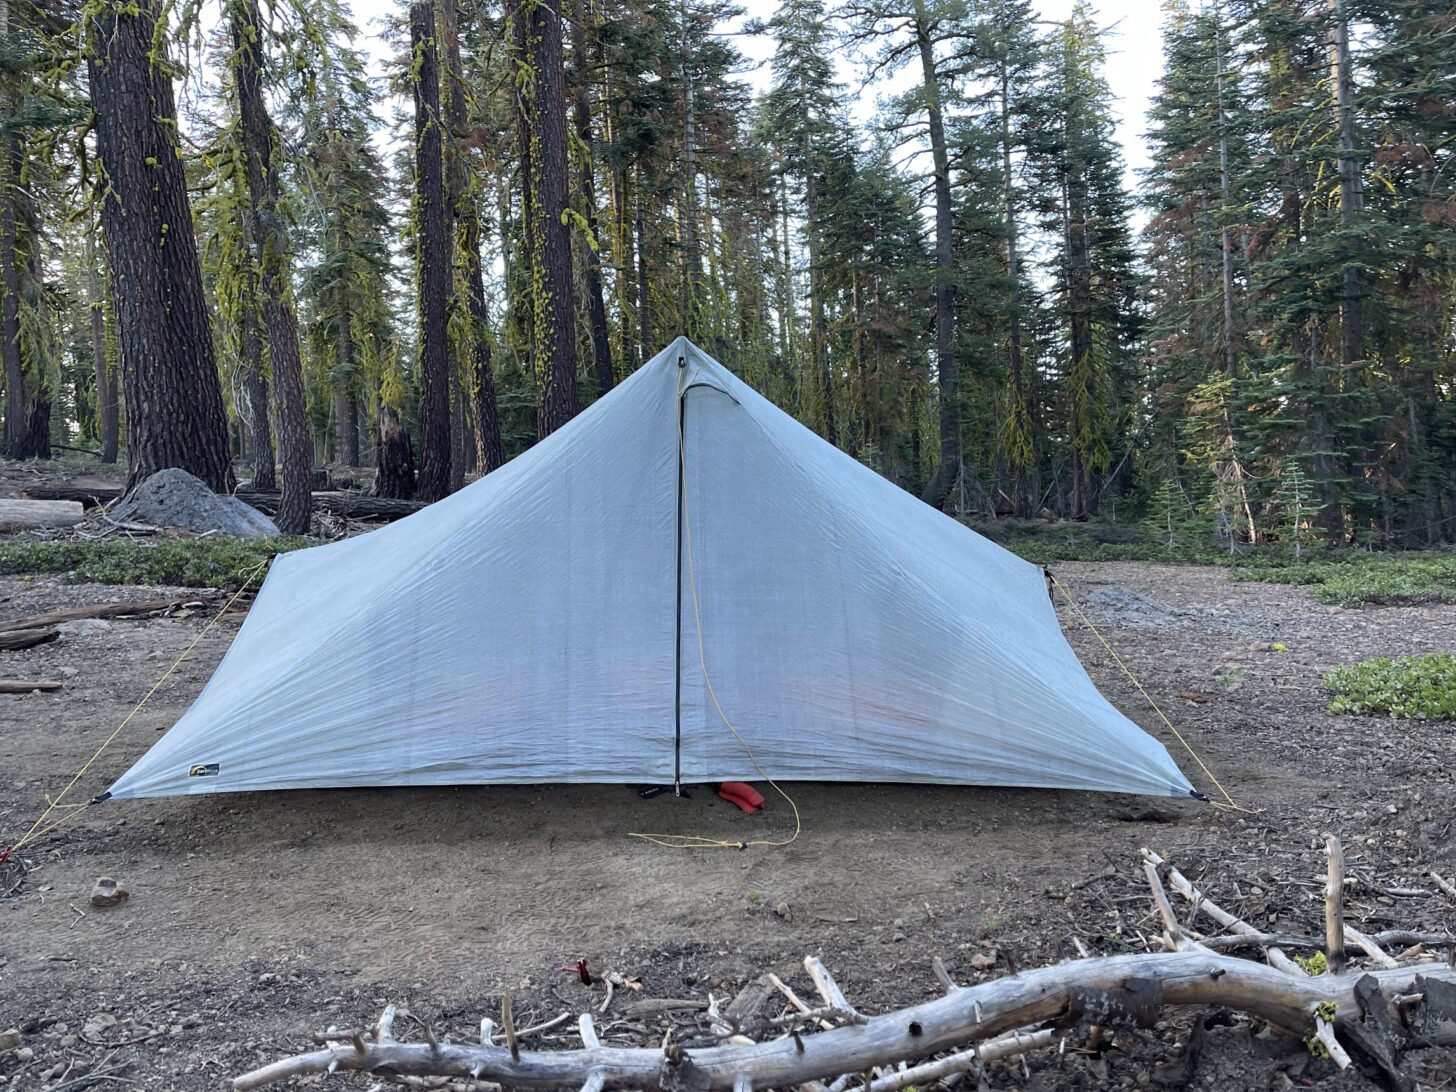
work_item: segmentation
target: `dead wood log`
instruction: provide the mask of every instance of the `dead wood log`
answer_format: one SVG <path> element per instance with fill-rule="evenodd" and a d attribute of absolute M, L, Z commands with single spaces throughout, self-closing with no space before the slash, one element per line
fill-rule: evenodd
<path fill-rule="evenodd" d="M 1247 934 L 1231 934 L 1201 938 L 1199 944 L 1211 950 L 1224 953 L 1274 945 L 1284 948 L 1315 950 L 1323 948 L 1326 943 L 1324 937 L 1302 936 L 1294 934 L 1254 932 Z M 1369 935 L 1360 934 L 1347 924 L 1346 929 L 1347 943 L 1358 943 L 1354 936 L 1359 935 L 1381 948 L 1388 945 L 1415 945 L 1429 947 L 1456 947 L 1456 935 L 1396 929 Z"/>
<path fill-rule="evenodd" d="M 47 692 L 61 689 L 63 684 L 58 681 L 42 680 L 0 679 L 0 694 L 22 694 L 40 691 Z"/>
<path fill-rule="evenodd" d="M 421 502 L 375 497 L 347 491 L 315 491 L 313 495 L 314 508 L 341 516 L 390 521 L 412 514 L 425 506 Z M 37 500 L 78 502 L 93 507 L 106 505 L 120 498 L 123 490 L 113 487 L 82 487 L 62 484 L 29 486 L 24 489 L 26 495 Z M 282 494 L 275 491 L 255 491 L 241 490 L 234 494 L 240 500 L 269 515 L 276 515 Z"/>
<path fill-rule="evenodd" d="M 870 1092 L 894 1092 L 912 1085 L 919 1086 L 965 1071 L 978 1065 L 1025 1053 L 1031 1050 L 1050 1045 L 1057 1040 L 1057 1034 L 1052 1029 L 1027 1033 L 1015 1032 L 986 1042 L 977 1047 L 892 1073 L 871 1082 Z"/>
<path fill-rule="evenodd" d="M 49 626 L 80 619 L 122 617 L 151 614 L 205 600 L 215 593 L 198 593 L 183 597 L 160 598 L 145 600 L 97 604 L 63 609 L 7 620 L 0 620 L 0 633 Z"/>
<path fill-rule="evenodd" d="M 1342 972 L 1346 964 L 1345 931 L 1343 908 L 1345 877 L 1344 872 L 1344 855 L 1338 838 L 1333 833 L 1325 833 L 1327 863 L 1327 881 L 1325 894 L 1326 955 L 1330 971 L 1334 973 Z"/>
<path fill-rule="evenodd" d="M 0 532 L 24 531 L 45 528 L 67 528 L 81 522 L 85 517 L 84 506 L 73 500 L 52 500 L 0 498 Z"/>
<path fill-rule="evenodd" d="M 598 1047 L 564 1051 L 519 1051 L 488 1045 L 396 1043 L 343 1043 L 276 1062 L 234 1079 L 234 1089 L 247 1090 L 330 1069 L 422 1076 L 469 1077 L 529 1088 L 583 1086 L 592 1080 L 599 1088 L 678 1088 L 691 1066 L 691 1087 L 703 1090 L 740 1088 L 745 1077 L 753 1088 L 781 1087 L 912 1061 L 1046 1023 L 1091 1019 L 1102 1023 L 1135 983 L 1152 1016 L 1166 1007 L 1212 1004 L 1315 1035 L 1317 1014 L 1333 1015 L 1332 1027 L 1362 1017 L 1354 986 L 1360 975 L 1295 976 L 1255 962 L 1198 951 L 1093 958 L 1030 971 L 959 990 L 936 999 L 825 1032 L 745 1045 L 729 1044 L 694 1050 Z M 1456 968 L 1429 964 L 1367 972 L 1385 998 L 1415 992 L 1417 979 L 1456 984 Z"/>
<path fill-rule="evenodd" d="M 53 641 L 59 637 L 60 631 L 53 627 L 41 627 L 0 630 L 0 651 L 18 651 Z"/>
<path fill-rule="evenodd" d="M 1145 860 L 1161 873 L 1165 870 L 1170 885 L 1183 896 L 1193 902 L 1196 910 L 1201 910 L 1218 923 L 1233 932 L 1248 935 L 1260 932 L 1252 926 L 1212 902 L 1186 877 L 1151 850 L 1144 848 L 1142 852 Z M 1268 945 L 1265 949 L 1266 958 L 1270 965 L 1290 974 L 1303 976 L 1305 972 L 1276 945 Z"/>
<path fill-rule="evenodd" d="M 1454 900 L 1456 900 L 1456 886 L 1437 873 L 1433 869 L 1427 873 L 1431 879 L 1442 892 Z"/>

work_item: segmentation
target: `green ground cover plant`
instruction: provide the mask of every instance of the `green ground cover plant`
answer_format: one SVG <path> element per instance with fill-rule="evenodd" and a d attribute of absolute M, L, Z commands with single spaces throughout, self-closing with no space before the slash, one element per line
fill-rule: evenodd
<path fill-rule="evenodd" d="M 1439 654 L 1392 659 L 1376 658 L 1338 668 L 1326 675 L 1325 683 L 1336 695 L 1327 709 L 1331 714 L 1385 715 L 1402 718 L 1456 719 L 1456 654 Z"/>
<path fill-rule="evenodd" d="M 223 588 L 238 586 L 264 562 L 280 553 L 316 544 L 313 540 L 298 538 L 239 539 L 217 536 L 201 538 L 112 539 L 39 541 L 22 539 L 0 540 L 0 575 L 59 573 L 71 582 Z"/>

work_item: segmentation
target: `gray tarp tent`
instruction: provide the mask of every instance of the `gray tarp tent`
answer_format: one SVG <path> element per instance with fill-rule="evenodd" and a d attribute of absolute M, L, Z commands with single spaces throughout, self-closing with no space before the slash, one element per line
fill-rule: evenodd
<path fill-rule="evenodd" d="M 1163 748 L 1099 694 L 1063 637 L 1040 571 L 918 500 L 804 428 L 683 337 L 589 409 L 508 465 L 417 514 L 366 535 L 278 557 L 230 651 L 189 711 L 109 790 L 112 798 L 281 788 L 557 781 L 662 783 L 756 778 L 754 766 L 715 708 L 707 682 L 767 773 L 780 779 L 1018 785 L 1186 796 L 1191 786 Z"/>

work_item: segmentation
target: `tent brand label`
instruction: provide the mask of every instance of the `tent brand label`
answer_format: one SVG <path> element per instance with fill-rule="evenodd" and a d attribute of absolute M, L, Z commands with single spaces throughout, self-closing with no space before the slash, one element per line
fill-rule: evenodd
<path fill-rule="evenodd" d="M 188 773 L 188 777 L 204 777 L 217 776 L 220 772 L 220 763 L 207 763 L 205 764 L 195 764 L 190 767 Z"/>

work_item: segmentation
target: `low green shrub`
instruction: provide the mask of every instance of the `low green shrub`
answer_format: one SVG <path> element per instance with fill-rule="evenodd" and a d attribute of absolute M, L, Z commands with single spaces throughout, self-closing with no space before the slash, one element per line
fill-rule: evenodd
<path fill-rule="evenodd" d="M 1349 713 L 1364 715 L 1386 714 L 1392 717 L 1431 719 L 1456 719 L 1456 654 L 1442 653 L 1432 655 L 1394 659 L 1377 658 L 1338 668 L 1325 675 L 1325 684 L 1337 695 L 1327 708 L 1331 714 Z"/>
<path fill-rule="evenodd" d="M 224 588 L 238 586 L 263 562 L 280 553 L 317 544 L 304 538 L 240 539 L 212 536 L 193 538 L 120 539 L 35 541 L 23 539 L 0 540 L 0 575 L 35 573 L 63 573 L 70 582 Z"/>
<path fill-rule="evenodd" d="M 1456 603 L 1456 554 L 1442 554 L 1395 556 L 1359 552 L 1346 555 L 1327 555 L 1317 560 L 1274 564 L 1233 562 L 1229 576 L 1231 580 L 1313 585 L 1315 597 L 1323 602 L 1348 606 L 1362 604 Z"/>

